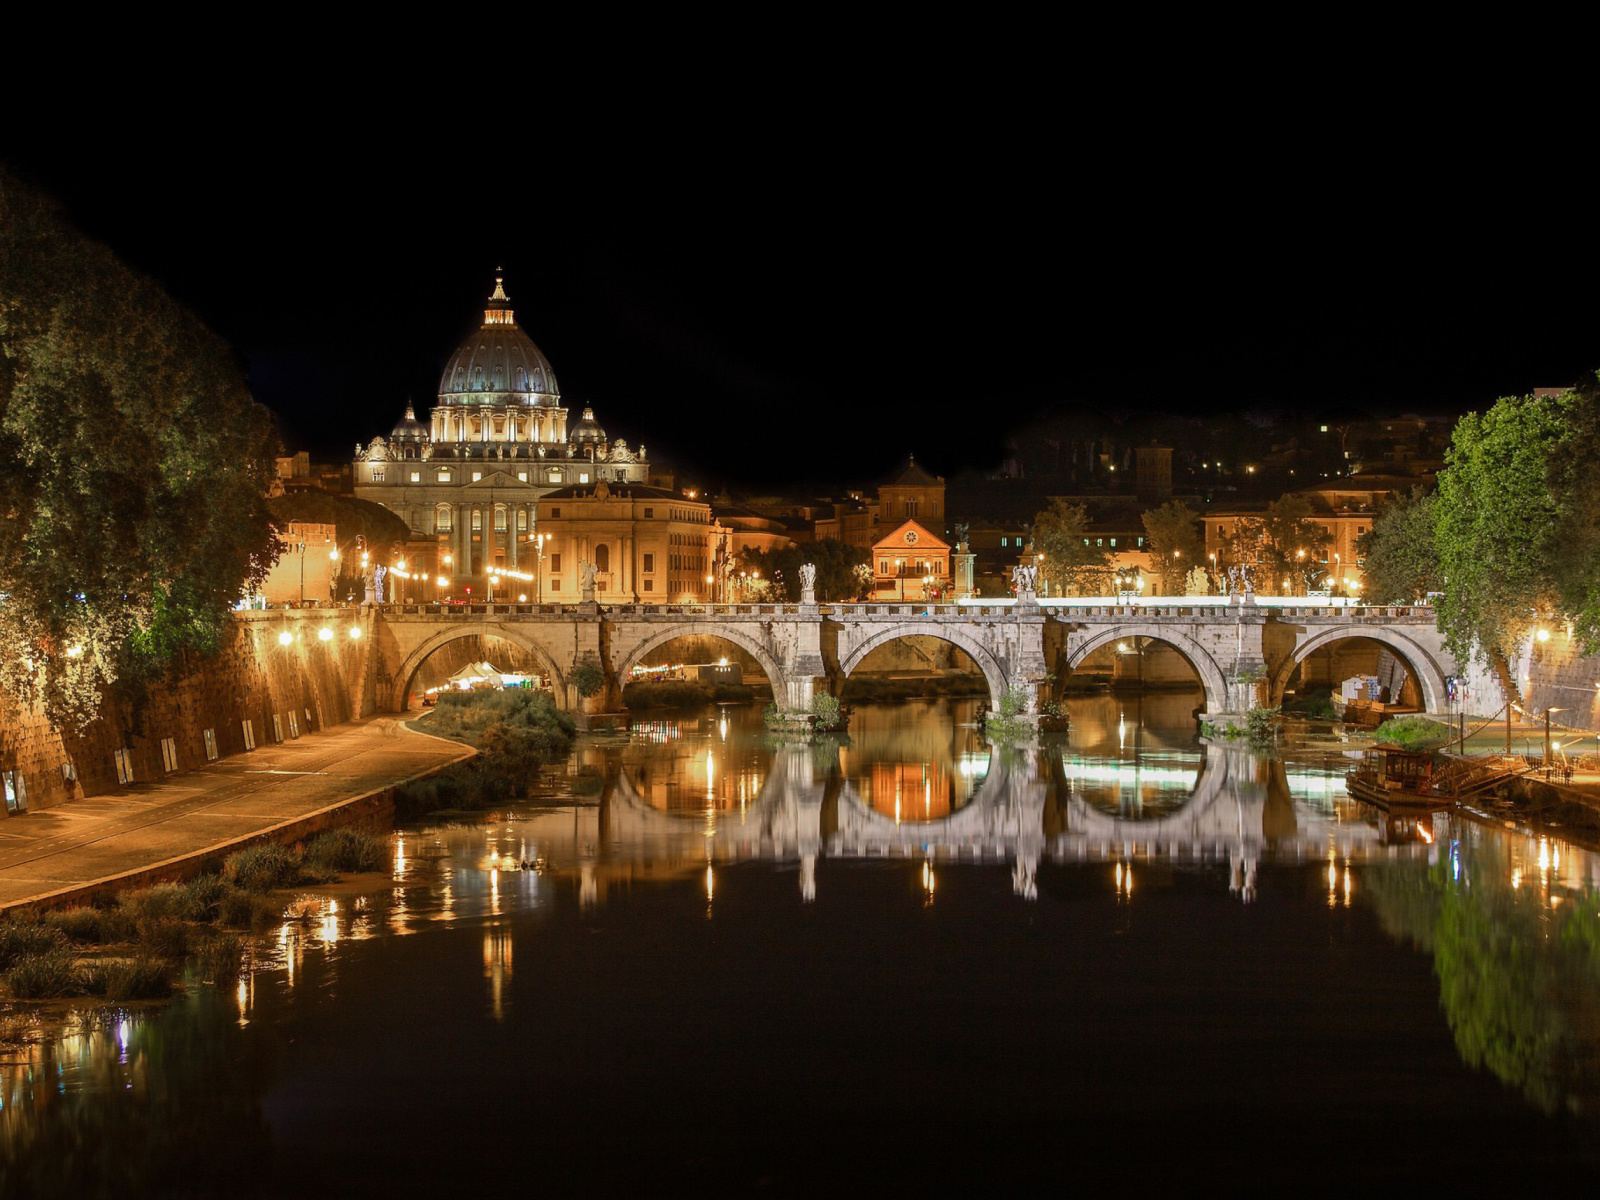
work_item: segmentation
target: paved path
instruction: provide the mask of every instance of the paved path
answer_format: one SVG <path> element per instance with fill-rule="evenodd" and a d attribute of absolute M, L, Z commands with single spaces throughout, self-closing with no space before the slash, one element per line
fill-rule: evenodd
<path fill-rule="evenodd" d="M 96 884 L 169 861 L 217 851 L 228 844 L 396 785 L 472 755 L 468 747 L 409 730 L 394 716 L 347 724 L 218 761 L 204 768 L 0 821 L 0 908 Z"/>

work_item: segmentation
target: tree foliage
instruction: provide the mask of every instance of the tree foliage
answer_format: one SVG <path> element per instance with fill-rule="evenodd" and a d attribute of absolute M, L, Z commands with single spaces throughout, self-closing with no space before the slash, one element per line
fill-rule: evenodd
<path fill-rule="evenodd" d="M 1439 477 L 1434 529 L 1439 568 L 1446 585 L 1438 606 L 1440 627 L 1457 657 L 1511 652 L 1541 615 L 1553 615 L 1562 605 L 1563 582 L 1582 605 L 1581 589 L 1563 558 L 1572 552 L 1575 539 L 1591 539 L 1594 531 L 1574 529 L 1569 482 L 1576 430 L 1594 422 L 1580 411 L 1585 403 L 1570 391 L 1560 397 L 1503 397 L 1485 414 L 1468 413 L 1457 424 Z M 1594 642 L 1593 624 L 1586 629 L 1586 641 Z"/>
<path fill-rule="evenodd" d="M 1144 512 L 1141 518 L 1146 534 L 1146 542 L 1153 561 L 1158 564 L 1164 593 L 1170 595 L 1181 594 L 1185 589 L 1188 572 L 1203 560 L 1204 543 L 1197 513 L 1181 501 L 1173 500 L 1155 509 Z"/>
<path fill-rule="evenodd" d="M 1086 507 L 1057 497 L 1051 499 L 1051 507 L 1036 515 L 1031 538 L 1033 552 L 1043 556 L 1039 566 L 1043 578 L 1056 584 L 1059 592 L 1074 591 L 1080 594 L 1105 594 L 1109 591 L 1112 555 L 1108 549 L 1095 544 L 1095 539 L 1089 536 L 1089 519 Z"/>
<path fill-rule="evenodd" d="M 0 462 L 0 595 L 0 634 L 8 650 L 0 659 L 0 685 L 23 702 L 40 702 L 53 722 L 81 727 L 97 713 L 100 690 L 119 676 L 152 676 L 184 650 L 212 650 L 221 642 L 229 608 L 249 583 L 262 579 L 277 551 L 266 500 L 277 439 L 268 413 L 252 401 L 235 354 L 191 313 L 68 224 L 53 204 L 0 168 Z"/>
<path fill-rule="evenodd" d="M 1223 539 L 1224 564 L 1252 567 L 1257 591 L 1277 592 L 1286 579 L 1291 589 L 1298 594 L 1322 585 L 1329 574 L 1324 559 L 1332 536 L 1326 528 L 1310 517 L 1311 503 L 1301 495 L 1289 494 L 1273 502 L 1260 517 L 1243 518 L 1237 522 L 1233 533 Z"/>
<path fill-rule="evenodd" d="M 760 591 L 780 593 L 773 598 L 794 602 L 801 598 L 800 567 L 808 561 L 816 566 L 816 594 L 819 602 L 843 602 L 864 598 L 871 587 L 870 552 L 832 538 L 794 547 L 764 551 L 745 549 L 740 554 L 739 569 L 751 576 L 757 571 L 764 586 Z M 747 593 L 754 599 L 756 593 L 747 588 Z"/>
<path fill-rule="evenodd" d="M 1420 486 L 1405 494 L 1395 496 L 1378 513 L 1371 528 L 1357 539 L 1357 549 L 1362 558 L 1366 598 L 1377 603 L 1415 603 L 1442 587 L 1435 537 L 1437 510 L 1436 496 Z"/>

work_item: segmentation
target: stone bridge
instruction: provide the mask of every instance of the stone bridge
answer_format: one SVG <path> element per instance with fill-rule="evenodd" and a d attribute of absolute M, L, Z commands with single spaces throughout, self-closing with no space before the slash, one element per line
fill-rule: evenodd
<path fill-rule="evenodd" d="M 569 709 L 581 706 L 573 672 L 585 665 L 598 669 L 605 685 L 591 705 L 613 710 L 631 670 L 666 642 L 689 635 L 714 636 L 742 648 L 763 668 L 780 707 L 805 710 L 818 690 L 834 692 L 874 649 L 910 635 L 926 635 L 952 644 L 970 656 L 987 681 L 993 707 L 1011 687 L 1022 688 L 1033 707 L 1054 679 L 1066 676 L 1097 650 L 1126 638 L 1150 638 L 1170 646 L 1190 664 L 1204 692 L 1206 717 L 1242 714 L 1256 703 L 1278 703 L 1298 663 L 1319 649 L 1349 637 L 1371 639 L 1387 647 L 1415 677 L 1427 712 L 1446 711 L 1446 678 L 1458 671 L 1428 608 L 1232 602 L 1177 597 L 1165 602 L 1036 602 L 781 604 L 673 604 L 603 607 L 593 604 L 375 605 L 360 712 L 403 711 L 414 697 L 418 669 L 439 648 L 466 636 L 499 637 L 527 652 L 553 680 L 555 691 Z"/>

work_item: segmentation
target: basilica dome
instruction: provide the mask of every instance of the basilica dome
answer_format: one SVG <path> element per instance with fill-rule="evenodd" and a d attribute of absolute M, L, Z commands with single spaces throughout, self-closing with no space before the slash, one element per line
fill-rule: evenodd
<path fill-rule="evenodd" d="M 485 309 L 483 326 L 462 342 L 445 368 L 439 387 L 439 401 L 441 405 L 483 404 L 559 405 L 559 390 L 552 368 L 542 352 L 516 324 L 502 278 L 497 276 L 494 290 Z"/>
<path fill-rule="evenodd" d="M 391 430 L 390 441 L 421 442 L 429 440 L 426 427 L 416 420 L 413 406 L 408 402 L 403 419 Z"/>

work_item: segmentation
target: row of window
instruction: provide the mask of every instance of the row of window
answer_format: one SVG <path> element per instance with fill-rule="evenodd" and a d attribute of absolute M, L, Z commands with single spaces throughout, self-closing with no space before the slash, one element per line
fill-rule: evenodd
<path fill-rule="evenodd" d="M 545 473 L 545 483 L 560 485 L 567 483 L 567 471 L 562 468 L 550 468 Z M 435 471 L 435 482 L 442 484 L 453 483 L 454 468 L 440 468 Z M 375 483 L 386 482 L 387 468 L 374 464 L 370 469 L 370 480 Z M 408 483 L 419 484 L 423 482 L 422 470 L 410 470 L 408 474 Z M 576 471 L 576 483 L 585 484 L 590 482 L 591 474 L 589 470 Z M 528 483 L 530 479 L 530 471 L 518 470 L 515 475 L 519 482 Z M 482 481 L 484 470 L 475 469 L 470 472 L 470 482 Z"/>
<path fill-rule="evenodd" d="M 933 560 L 915 560 L 914 564 L 908 564 L 907 560 L 879 559 L 879 575 L 888 575 L 896 573 L 897 568 L 900 573 L 909 575 L 944 574 L 944 561 L 941 557 Z"/>

